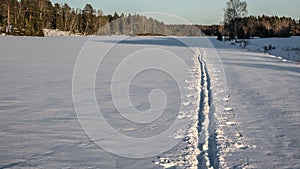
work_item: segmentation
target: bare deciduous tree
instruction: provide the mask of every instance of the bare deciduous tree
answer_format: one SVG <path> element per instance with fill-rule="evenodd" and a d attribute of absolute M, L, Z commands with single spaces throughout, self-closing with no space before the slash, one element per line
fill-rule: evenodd
<path fill-rule="evenodd" d="M 230 33 L 234 32 L 235 38 L 237 41 L 237 28 L 238 26 L 237 19 L 243 17 L 248 14 L 247 9 L 247 4 L 245 1 L 235 0 L 229 0 L 226 5 L 226 9 L 223 11 L 225 11 L 224 16 L 224 22 L 225 24 L 229 24 L 233 22 L 234 24 L 234 28 L 232 28 L 228 31 L 232 32 Z"/>

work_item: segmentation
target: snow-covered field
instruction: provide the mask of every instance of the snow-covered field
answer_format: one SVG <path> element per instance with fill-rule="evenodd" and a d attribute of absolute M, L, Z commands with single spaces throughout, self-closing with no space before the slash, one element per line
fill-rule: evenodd
<path fill-rule="evenodd" d="M 299 63 L 300 63 L 300 37 L 293 37 L 289 38 L 262 38 L 264 39 L 257 38 L 248 40 L 248 44 L 249 43 L 246 47 L 249 51 L 260 52 L 265 52 L 270 57 L 276 57 L 284 61 L 293 61 Z M 265 47 L 270 48 L 266 52 Z"/>
<path fill-rule="evenodd" d="M 226 75 L 228 92 L 230 96 L 227 103 L 229 108 L 224 113 L 225 119 L 233 119 L 235 123 L 222 123 L 222 125 L 232 126 L 232 136 L 230 136 L 230 128 L 226 130 L 228 139 L 225 136 L 227 147 L 220 152 L 225 155 L 228 166 L 248 166 L 250 168 L 300 168 L 300 98 L 300 66 L 296 63 L 282 62 L 282 58 L 270 57 L 264 53 L 258 52 L 250 52 L 246 49 L 237 49 L 231 45 L 222 43 L 212 39 L 213 42 L 222 60 Z M 289 39 L 282 39 L 282 45 L 277 38 L 276 42 L 269 39 L 262 39 L 257 41 L 271 42 L 279 48 L 286 46 Z M 243 141 L 244 146 L 236 145 L 238 141 Z"/>
<path fill-rule="evenodd" d="M 204 37 L 135 37 L 112 36 L 108 37 L 48 37 L 42 38 L 20 37 L 0 37 L 0 168 L 169 168 L 300 168 L 300 87 L 300 67 L 294 62 L 286 62 L 261 52 L 254 52 L 211 39 L 213 46 Z M 97 103 L 106 121 L 100 121 L 100 126 L 94 123 L 98 114 L 94 111 L 79 113 L 81 106 L 88 108 L 93 101 Z M 155 119 L 151 122 L 137 123 L 139 115 L 131 116 L 136 111 L 146 111 L 150 108 L 155 111 L 143 115 L 150 119 Z M 284 51 L 287 42 L 276 39 L 271 44 Z M 126 71 L 133 72 L 138 70 L 143 70 L 134 75 L 130 85 L 126 87 L 128 78 Z M 259 48 L 266 43 L 259 39 L 250 44 L 251 49 Z M 159 116 L 152 116 L 160 110 L 161 103 L 165 103 L 163 111 Z M 134 110 L 124 101 L 129 98 Z M 152 68 L 149 72 L 144 70 L 145 64 Z M 292 42 L 289 46 L 293 49 L 297 48 Z M 125 135 L 124 139 L 120 139 L 118 133 Z M 88 98 L 89 94 L 93 94 L 96 99 Z M 114 130 L 104 129 L 107 124 Z M 136 155 L 145 158 L 131 158 Z M 136 137 L 138 141 L 127 139 Z M 130 93 L 121 93 L 127 89 Z M 170 145 L 172 140 L 177 144 Z M 162 95 L 167 101 L 161 100 Z M 104 58 L 100 63 L 99 58 Z M 91 71 L 93 76 L 89 77 Z"/>
<path fill-rule="evenodd" d="M 112 37 L 97 37 L 89 39 L 85 37 L 47 37 L 43 38 L 21 37 L 1 37 L 0 88 L 1 135 L 0 144 L 0 168 L 145 168 L 160 168 L 170 166 L 189 166 L 195 169 L 198 164 L 197 157 L 200 152 L 198 148 L 198 114 L 200 99 L 200 66 L 198 58 L 201 52 L 194 45 L 190 49 L 183 43 L 175 38 L 164 38 L 160 37 L 148 38 L 114 36 Z M 164 101 L 160 99 L 161 90 L 167 98 L 164 111 L 158 117 L 145 114 L 154 119 L 152 123 L 136 123 L 126 120 L 123 116 L 130 117 L 131 113 L 125 112 L 121 117 L 118 111 L 130 109 L 130 106 L 121 102 L 126 101 L 126 95 L 117 92 L 113 98 L 110 92 L 110 87 L 115 87 L 117 91 L 125 85 L 126 75 L 112 80 L 115 71 L 125 66 L 125 71 L 133 71 L 138 68 L 142 68 L 145 63 L 154 68 L 149 71 L 142 70 L 140 74 L 136 74 L 129 87 L 129 97 L 136 110 L 143 111 L 153 107 L 154 113 Z M 106 121 L 98 121 L 100 125 L 108 123 L 117 132 L 111 133 L 103 127 L 97 128 L 97 116 L 86 123 L 87 117 L 74 110 L 73 99 L 78 111 L 80 106 L 94 102 L 92 98 L 84 98 L 89 91 L 95 92 L 97 102 Z M 97 67 L 95 85 L 85 89 L 85 84 L 89 82 L 86 72 L 93 66 Z M 144 139 L 146 144 L 139 145 L 134 142 L 117 142 L 116 133 L 121 133 L 127 137 L 130 136 L 140 141 Z M 101 138 L 94 138 L 90 129 L 85 124 L 95 126 L 96 133 L 100 133 Z M 96 59 L 105 56 L 102 61 L 88 60 L 92 57 Z M 150 142 L 152 137 L 157 135 L 156 142 Z M 114 104 L 119 101 L 120 110 Z M 137 56 L 141 56 L 143 60 L 139 62 Z M 143 159 L 132 159 L 135 155 Z M 174 145 L 170 144 L 172 140 L 176 141 Z M 155 67 L 162 66 L 162 71 Z M 121 43 L 115 43 L 125 38 Z M 158 153 L 148 157 L 153 152 Z M 79 55 L 82 60 L 77 60 Z M 129 66 L 125 64 L 129 61 Z"/>

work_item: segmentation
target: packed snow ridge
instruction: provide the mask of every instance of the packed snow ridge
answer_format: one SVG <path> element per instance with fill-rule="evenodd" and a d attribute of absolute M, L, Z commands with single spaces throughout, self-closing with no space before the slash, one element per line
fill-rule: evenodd
<path fill-rule="evenodd" d="M 201 73 L 200 64 L 198 58 L 200 54 L 200 50 L 195 50 L 195 54 L 192 59 L 193 65 L 191 70 L 192 76 L 192 80 L 186 80 L 187 85 L 186 89 L 190 91 L 185 97 L 190 101 L 182 102 L 183 106 L 193 106 L 195 109 L 187 112 L 180 112 L 177 118 L 180 119 L 187 118 L 191 119 L 191 124 L 187 132 L 181 131 L 177 133 L 174 137 L 178 137 L 183 138 L 183 142 L 175 152 L 168 152 L 158 157 L 158 161 L 155 161 L 154 163 L 163 167 L 164 168 L 170 168 L 174 167 L 195 169 L 198 168 L 198 157 L 201 152 L 199 148 L 199 133 L 198 129 L 201 124 L 199 121 L 200 102 L 201 82 Z"/>
<path fill-rule="evenodd" d="M 203 59 L 204 50 L 196 48 L 195 53 L 193 60 L 194 65 L 192 70 L 194 77 L 194 81 L 185 81 L 190 84 L 187 88 L 191 90 L 191 94 L 189 94 L 185 97 L 189 98 L 193 97 L 196 98 L 196 104 L 197 108 L 194 111 L 187 113 L 180 112 L 178 118 L 184 118 L 188 117 L 192 119 L 192 123 L 188 131 L 183 140 L 185 144 L 175 153 L 173 152 L 167 153 L 162 156 L 158 157 L 158 159 L 155 163 L 165 168 L 170 168 L 175 167 L 192 169 L 203 168 L 210 169 L 214 168 L 218 168 L 218 162 L 216 142 L 215 138 L 212 136 L 215 136 L 215 125 L 211 124 L 211 120 L 215 117 L 211 114 L 215 112 L 211 108 L 211 100 L 210 79 L 207 68 L 205 62 Z M 191 104 L 188 102 L 183 102 L 183 106 L 187 106 Z"/>

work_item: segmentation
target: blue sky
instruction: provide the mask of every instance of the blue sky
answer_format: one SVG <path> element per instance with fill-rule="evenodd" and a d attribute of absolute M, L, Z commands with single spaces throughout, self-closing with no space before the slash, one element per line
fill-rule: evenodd
<path fill-rule="evenodd" d="M 220 23 L 223 19 L 223 10 L 225 7 L 227 0 L 160 0 L 52 0 L 53 3 L 68 3 L 71 7 L 76 8 L 83 8 L 86 3 L 92 4 L 94 8 L 103 10 L 104 14 L 113 14 L 116 10 L 118 13 L 122 13 L 129 14 L 127 13 L 155 12 L 160 12 L 167 13 L 181 17 L 187 19 L 190 23 L 205 24 L 216 24 Z M 300 1 L 298 0 L 246 0 L 248 7 L 249 15 L 260 15 L 264 14 L 269 15 L 289 16 L 296 19 L 300 19 L 300 11 L 299 13 Z M 175 22 L 173 21 L 164 20 L 164 22 L 171 22 Z"/>

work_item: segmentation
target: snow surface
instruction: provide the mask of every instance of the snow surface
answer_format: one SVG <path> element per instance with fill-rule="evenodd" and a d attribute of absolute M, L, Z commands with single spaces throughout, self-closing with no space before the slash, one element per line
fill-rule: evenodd
<path fill-rule="evenodd" d="M 187 127 L 181 129 L 169 136 L 178 139 L 180 143 L 167 153 L 144 159 L 132 159 L 118 156 L 107 152 L 90 140 L 80 125 L 73 107 L 72 90 L 72 79 L 74 67 L 77 58 L 88 37 L 47 37 L 43 38 L 21 37 L 1 37 L 0 42 L 1 59 L 0 66 L 0 90 L 1 94 L 0 101 L 1 123 L 0 132 L 0 168 L 19 168 L 23 167 L 32 168 L 157 168 L 177 166 L 197 168 L 198 144 L 198 122 L 200 74 L 198 56 L 193 49 L 187 48 L 185 44 L 174 38 L 164 38 L 160 37 L 148 38 L 132 37 L 120 43 L 112 49 L 109 55 L 103 63 L 109 63 L 101 65 L 98 71 L 99 77 L 96 81 L 97 100 L 105 115 L 107 120 L 115 130 L 134 137 L 143 137 L 154 135 L 167 128 L 173 118 L 189 122 Z M 152 76 L 137 76 L 132 86 L 132 100 L 137 109 L 147 109 L 148 101 L 147 96 L 155 85 L 168 94 L 168 103 L 166 109 L 167 116 L 163 116 L 158 122 L 148 126 L 132 124 L 121 118 L 111 103 L 107 83 L 111 73 L 115 68 L 111 65 L 118 65 L 123 56 L 121 54 L 147 49 L 159 48 L 171 51 L 180 57 L 190 68 L 190 72 L 179 72 L 186 75 L 175 80 L 184 81 L 183 101 L 174 96 L 179 92 L 173 81 L 167 77 L 163 79 L 158 78 L 154 81 Z M 112 36 L 108 37 L 99 37 L 89 40 L 91 44 L 96 45 L 100 55 L 107 53 L 105 49 L 125 37 L 119 36 Z M 145 146 L 155 149 L 157 145 L 153 143 Z M 122 80 L 115 82 L 122 85 Z M 172 156 L 168 160 L 168 153 Z M 183 107 L 177 110 L 178 105 Z M 117 146 L 111 142 L 111 146 Z"/>
<path fill-rule="evenodd" d="M 283 62 L 279 59 L 275 57 L 266 57 L 265 53 L 257 52 L 249 52 L 245 49 L 239 49 L 228 44 L 211 39 L 216 48 L 222 60 L 226 76 L 228 95 L 224 100 L 227 102 L 224 111 L 219 120 L 219 127 L 216 131 L 220 133 L 218 139 L 219 143 L 223 143 L 220 154 L 223 162 L 229 167 L 248 168 L 300 168 L 300 129 L 300 90 L 299 86 L 300 82 L 300 66 L 296 63 L 291 63 Z M 294 37 L 290 39 L 260 39 L 251 41 L 251 44 L 265 44 L 270 43 L 281 49 L 288 45 L 295 46 L 300 45 L 294 40 L 299 40 L 299 38 Z"/>
<path fill-rule="evenodd" d="M 184 98 L 179 103 L 175 96 L 178 91 L 172 80 L 167 78 L 163 80 L 149 76 L 138 76 L 133 83 L 131 99 L 137 109 L 144 110 L 149 107 L 147 97 L 153 86 L 160 85 L 162 90 L 170 95 L 167 106 L 168 116 L 163 116 L 162 121 L 169 122 L 172 117 L 181 120 L 186 120 L 191 124 L 187 127 L 178 130 L 169 136 L 181 140 L 178 145 L 167 151 L 154 157 L 142 159 L 134 159 L 117 156 L 102 149 L 89 138 L 81 127 L 74 109 L 72 94 L 72 76 L 77 57 L 88 38 L 84 37 L 48 37 L 42 38 L 20 37 L 0 37 L 0 114 L 0 168 L 213 168 L 300 168 L 300 87 L 300 67 L 294 62 L 286 62 L 261 52 L 254 52 L 211 39 L 213 46 L 207 43 L 206 38 L 200 37 L 131 37 L 114 48 L 106 62 L 99 70 L 97 77 L 103 77 L 97 79 L 95 84 L 98 104 L 104 108 L 107 119 L 116 130 L 130 136 L 137 137 L 143 137 L 156 134 L 167 128 L 168 123 L 154 123 L 150 126 L 142 126 L 129 123 L 116 114 L 116 110 L 112 106 L 106 83 L 113 68 L 108 64 L 117 65 L 120 58 L 119 54 L 125 54 L 137 50 L 158 48 L 168 50 L 180 56 L 190 68 L 190 72 L 186 72 L 187 76 L 183 76 L 180 80 L 185 82 L 183 93 Z M 99 46 L 100 54 L 106 53 L 105 48 L 125 37 L 111 36 L 109 37 L 98 37 L 89 42 Z M 274 43 L 270 43 L 278 49 L 284 49 L 288 40 L 274 39 Z M 265 44 L 261 40 L 257 40 L 258 48 Z M 291 46 L 296 50 L 295 41 L 293 36 Z M 178 103 L 183 107 L 179 110 L 175 107 Z M 183 41 L 191 47 L 189 48 L 178 40 Z M 154 144 L 144 146 L 156 148 Z M 254 40 L 251 49 L 255 48 Z M 122 85 L 122 80 L 116 82 Z"/>
<path fill-rule="evenodd" d="M 63 31 L 56 29 L 57 30 L 51 29 L 43 29 L 44 36 L 47 36 L 45 37 L 50 36 L 81 36 L 81 34 L 79 33 L 75 34 L 70 31 Z"/>
<path fill-rule="evenodd" d="M 260 39 L 260 38 L 251 39 L 247 40 L 249 44 L 245 47 L 250 51 L 257 52 L 262 52 L 266 53 L 266 56 L 271 57 L 275 57 L 285 62 L 287 61 L 291 61 L 295 62 L 300 63 L 300 36 L 295 36 L 297 37 L 285 38 L 264 38 Z M 266 47 L 271 46 L 275 48 L 275 49 L 270 50 L 266 51 L 264 49 L 265 45 Z"/>

